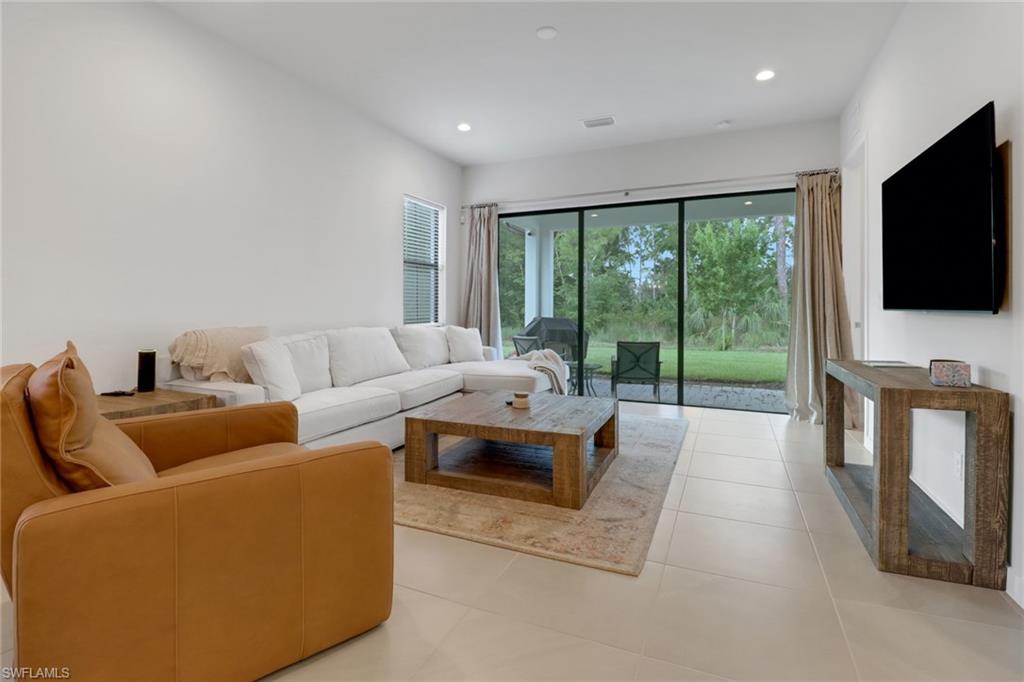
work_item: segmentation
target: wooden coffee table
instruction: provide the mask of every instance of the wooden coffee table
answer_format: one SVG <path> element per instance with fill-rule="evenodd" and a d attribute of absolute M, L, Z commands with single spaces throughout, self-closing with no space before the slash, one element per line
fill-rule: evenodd
<path fill-rule="evenodd" d="M 580 509 L 618 452 L 618 402 L 612 399 L 574 396 L 559 396 L 548 393 L 532 395 L 530 409 L 517 409 L 505 404 L 512 397 L 510 392 L 476 392 L 441 404 L 429 406 L 406 418 L 405 461 L 405 480 L 573 508 Z M 439 452 L 439 434 L 461 437 L 449 447 Z"/>

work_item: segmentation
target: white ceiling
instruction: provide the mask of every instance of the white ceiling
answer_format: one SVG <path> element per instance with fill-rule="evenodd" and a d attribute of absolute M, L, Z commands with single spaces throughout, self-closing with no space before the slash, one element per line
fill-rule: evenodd
<path fill-rule="evenodd" d="M 387 126 L 459 163 L 470 165 L 712 133 L 724 118 L 740 129 L 837 116 L 852 94 L 898 13 L 901 4 L 861 3 L 403 3 L 277 3 L 215 2 L 165 5 L 184 17 L 341 96 L 346 102 Z M 610 128 L 583 129 L 581 119 L 613 114 L 618 122 Z M 534 32 L 545 24 L 560 30 L 556 40 L 542 42 Z M 777 71 L 775 80 L 757 83 L 752 76 L 764 67 Z M 461 121 L 471 122 L 473 131 L 461 134 L 454 128 Z"/>

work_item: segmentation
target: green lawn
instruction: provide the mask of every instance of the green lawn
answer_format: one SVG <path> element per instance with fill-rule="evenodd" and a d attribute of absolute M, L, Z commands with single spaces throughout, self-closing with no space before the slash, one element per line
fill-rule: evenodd
<path fill-rule="evenodd" d="M 785 379 L 787 356 L 786 352 L 684 350 L 684 379 L 690 381 L 709 381 L 727 383 L 734 382 L 743 384 L 782 383 Z M 589 346 L 588 362 L 600 363 L 602 367 L 598 372 L 607 374 L 610 370 L 610 358 L 615 355 L 615 343 L 591 342 Z M 662 373 L 665 379 L 678 379 L 678 354 L 675 346 L 663 345 L 661 349 Z M 506 357 L 513 352 L 512 343 L 507 343 L 504 348 Z"/>

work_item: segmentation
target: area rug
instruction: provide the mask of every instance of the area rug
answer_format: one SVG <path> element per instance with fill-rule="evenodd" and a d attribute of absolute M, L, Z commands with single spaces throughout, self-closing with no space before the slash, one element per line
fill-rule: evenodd
<path fill-rule="evenodd" d="M 409 483 L 404 480 L 404 450 L 394 453 L 395 502 L 395 523 L 545 557 L 635 576 L 643 568 L 688 425 L 686 419 L 625 415 L 620 417 L 620 452 L 589 497 L 583 509 L 577 510 L 424 484 Z"/>

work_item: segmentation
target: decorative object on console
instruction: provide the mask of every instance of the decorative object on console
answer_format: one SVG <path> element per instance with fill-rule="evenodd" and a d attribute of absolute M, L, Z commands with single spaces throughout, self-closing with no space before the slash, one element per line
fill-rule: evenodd
<path fill-rule="evenodd" d="M 138 349 L 137 385 L 136 390 L 139 392 L 152 392 L 155 388 L 156 349 Z"/>
<path fill-rule="evenodd" d="M 960 361 L 945 359 L 932 359 L 929 364 L 929 376 L 931 383 L 937 386 L 947 386 L 967 388 L 971 386 L 971 364 Z"/>
<path fill-rule="evenodd" d="M 526 392 L 514 392 L 512 403 L 512 407 L 518 409 L 529 409 L 530 405 L 530 393 Z"/>

